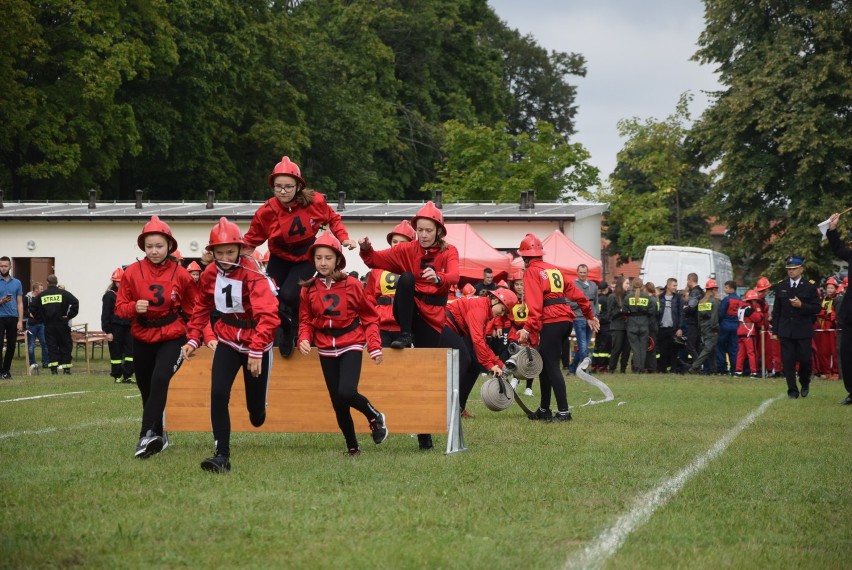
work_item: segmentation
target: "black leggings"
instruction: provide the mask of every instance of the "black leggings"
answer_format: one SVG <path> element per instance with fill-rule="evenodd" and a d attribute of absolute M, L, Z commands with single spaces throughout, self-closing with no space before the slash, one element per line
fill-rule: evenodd
<path fill-rule="evenodd" d="M 380 414 L 370 403 L 368 399 L 358 392 L 358 387 L 362 364 L 362 352 L 353 350 L 344 353 L 338 357 L 320 356 L 321 366 L 338 424 L 345 439 L 348 449 L 357 449 L 358 445 L 354 424 L 351 415 L 350 408 L 354 408 L 363 414 L 370 420 L 377 418 Z"/>
<path fill-rule="evenodd" d="M 217 454 L 230 456 L 230 446 L 231 424 L 229 410 L 229 404 L 232 387 L 238 372 L 242 367 L 247 409 L 251 424 L 256 427 L 263 425 L 266 415 L 269 374 L 272 360 L 270 351 L 264 352 L 261 361 L 261 372 L 259 377 L 252 376 L 248 369 L 248 355 L 240 352 L 221 342 L 217 346 L 213 359 L 211 375 L 211 421 Z"/>
<path fill-rule="evenodd" d="M 309 278 L 317 271 L 312 261 L 295 262 L 283 260 L 271 254 L 266 273 L 275 281 L 278 286 L 279 313 L 288 318 L 295 330 L 298 326 L 299 307 L 301 288 L 298 283 Z"/>
<path fill-rule="evenodd" d="M 142 396 L 143 410 L 140 438 L 149 430 L 155 433 L 161 436 L 164 428 L 164 414 L 170 381 L 183 362 L 181 348 L 186 342 L 185 336 L 180 338 L 151 344 L 134 338 L 134 350 L 137 385 Z"/>
<path fill-rule="evenodd" d="M 472 341 L 470 337 L 464 337 L 460 335 L 448 326 L 445 326 L 441 336 L 441 347 L 446 348 L 459 350 L 459 388 L 460 396 L 459 403 L 462 410 L 466 408 L 466 403 L 480 373 L 483 369 L 476 357 Z"/>
<path fill-rule="evenodd" d="M 407 272 L 401 274 L 397 280 L 396 290 L 393 303 L 393 314 L 402 331 L 411 333 L 414 338 L 414 346 L 418 348 L 436 348 L 440 346 L 441 332 L 434 329 L 424 320 L 417 309 L 415 298 L 415 281 L 413 273 Z"/>
<path fill-rule="evenodd" d="M 560 367 L 562 348 L 565 340 L 571 334 L 573 323 L 569 321 L 558 321 L 560 322 L 547 323 L 543 325 L 540 335 L 540 351 L 543 362 L 543 369 L 540 375 L 541 391 L 540 408 L 545 409 L 550 409 L 551 401 L 551 388 L 555 396 L 558 411 L 569 411 L 565 381 Z"/>

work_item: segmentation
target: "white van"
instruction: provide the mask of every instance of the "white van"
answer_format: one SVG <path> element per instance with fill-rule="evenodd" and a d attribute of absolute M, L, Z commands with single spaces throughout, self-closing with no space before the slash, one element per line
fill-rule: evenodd
<path fill-rule="evenodd" d="M 671 277 L 677 278 L 679 289 L 685 288 L 688 274 L 695 272 L 698 276 L 698 285 L 703 288 L 707 280 L 711 278 L 715 279 L 721 292 L 725 282 L 733 279 L 733 270 L 731 262 L 727 255 L 713 250 L 700 248 L 662 245 L 647 246 L 640 271 L 640 276 L 644 282 L 652 281 L 656 286 L 665 286 L 667 279 Z"/>

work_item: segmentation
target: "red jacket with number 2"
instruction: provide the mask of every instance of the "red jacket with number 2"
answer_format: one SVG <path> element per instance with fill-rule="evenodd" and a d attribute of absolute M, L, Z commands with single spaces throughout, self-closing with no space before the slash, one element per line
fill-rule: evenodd
<path fill-rule="evenodd" d="M 459 261 L 458 250 L 448 243 L 445 249 L 435 246 L 425 249 L 416 241 L 401 243 L 391 248 L 380 251 L 371 248 L 360 252 L 360 256 L 368 267 L 383 269 L 399 274 L 410 272 L 415 276 L 415 302 L 417 310 L 427 324 L 438 332 L 442 331 L 446 320 L 446 302 L 442 304 L 429 304 L 427 300 L 437 302 L 438 298 L 443 297 L 445 301 L 448 296 L 450 287 L 458 283 L 459 277 Z M 423 270 L 431 266 L 441 280 L 440 285 L 421 277 Z"/>
<path fill-rule="evenodd" d="M 523 329 L 531 334 L 540 332 L 544 324 L 548 323 L 566 321 L 573 322 L 575 315 L 570 306 L 558 299 L 564 298 L 576 302 L 582 312 L 590 322 L 595 316 L 589 301 L 581 291 L 573 285 L 573 280 L 569 278 L 554 265 L 544 262 L 539 258 L 535 258 L 529 265 L 523 274 L 524 290 L 524 298 L 528 311 L 528 317 Z"/>

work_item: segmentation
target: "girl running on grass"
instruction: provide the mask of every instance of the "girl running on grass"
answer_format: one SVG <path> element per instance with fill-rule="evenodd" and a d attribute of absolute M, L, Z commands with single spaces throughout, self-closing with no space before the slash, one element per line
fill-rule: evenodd
<path fill-rule="evenodd" d="M 384 415 L 374 408 L 366 397 L 358 392 L 362 361 L 362 352 L 366 343 L 373 363 L 380 364 L 383 359 L 376 310 L 368 301 L 363 286 L 359 280 L 344 273 L 345 261 L 341 244 L 330 232 L 326 232 L 309 248 L 309 256 L 314 262 L 317 275 L 300 283 L 302 287 L 300 302 L 298 348 L 303 355 L 309 354 L 312 344 L 317 347 L 321 366 L 338 424 L 344 436 L 349 456 L 359 456 L 360 452 L 350 408 L 355 408 L 368 419 L 373 441 L 379 445 L 388 435 Z"/>
<path fill-rule="evenodd" d="M 201 462 L 201 469 L 216 473 L 230 472 L 230 445 L 231 425 L 228 407 L 232 388 L 237 373 L 242 369 L 249 418 L 253 426 L 260 427 L 266 419 L 267 396 L 273 339 L 280 322 L 275 287 L 271 280 L 256 269 L 256 263 L 250 258 L 241 254 L 245 244 L 238 226 L 222 217 L 212 231 L 206 249 L 212 251 L 215 261 L 202 274 L 199 282 L 196 307 L 189 325 L 188 340 L 182 349 L 185 357 L 189 359 L 203 342 L 205 328 L 209 326 L 211 313 L 217 309 L 219 316 L 213 327 L 218 343 L 215 348 L 211 372 L 211 421 L 215 446 L 215 455 Z"/>

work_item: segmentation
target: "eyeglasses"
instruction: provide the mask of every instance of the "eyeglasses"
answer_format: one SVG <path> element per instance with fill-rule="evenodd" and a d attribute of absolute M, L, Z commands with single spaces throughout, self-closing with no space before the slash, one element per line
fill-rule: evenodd
<path fill-rule="evenodd" d="M 297 185 L 293 184 L 289 185 L 281 185 L 275 184 L 273 187 L 274 192 L 281 193 L 292 192 L 297 189 Z"/>

